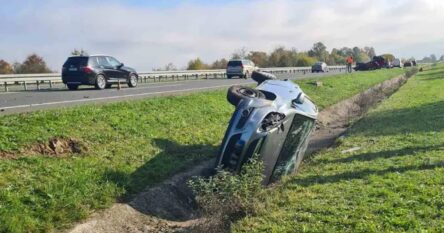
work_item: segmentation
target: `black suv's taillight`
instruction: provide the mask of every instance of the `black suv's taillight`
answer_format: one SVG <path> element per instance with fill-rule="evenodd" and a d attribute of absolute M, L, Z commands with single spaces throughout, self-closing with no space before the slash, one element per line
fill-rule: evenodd
<path fill-rule="evenodd" d="M 93 69 L 91 68 L 92 67 L 86 66 L 81 68 L 84 73 L 89 74 L 93 72 Z"/>

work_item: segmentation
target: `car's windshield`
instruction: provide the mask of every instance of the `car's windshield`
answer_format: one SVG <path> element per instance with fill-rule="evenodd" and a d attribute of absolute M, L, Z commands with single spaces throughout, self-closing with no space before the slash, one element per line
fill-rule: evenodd
<path fill-rule="evenodd" d="M 228 66 L 241 66 L 242 64 L 242 62 L 238 60 L 234 61 L 230 61 L 228 62 Z"/>
<path fill-rule="evenodd" d="M 86 66 L 86 65 L 88 61 L 88 57 L 69 57 L 63 66 L 65 67 L 68 66 L 76 66 L 74 67 L 82 66 Z"/>

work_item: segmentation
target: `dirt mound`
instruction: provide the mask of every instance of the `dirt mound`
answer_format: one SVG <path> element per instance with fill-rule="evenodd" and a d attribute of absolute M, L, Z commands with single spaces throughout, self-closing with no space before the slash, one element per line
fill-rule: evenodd
<path fill-rule="evenodd" d="M 16 158 L 25 156 L 40 155 L 45 155 L 50 156 L 61 157 L 73 154 L 80 154 L 89 150 L 86 144 L 79 140 L 68 138 L 52 138 L 46 142 L 33 144 L 18 151 L 8 152 L 0 151 L 0 158 L 6 158 L 4 159 L 12 158 Z"/>
<path fill-rule="evenodd" d="M 221 221 L 213 221 L 201 217 L 196 205 L 193 194 L 185 182 L 194 176 L 209 175 L 214 160 L 204 162 L 188 171 L 178 174 L 156 186 L 147 188 L 144 192 L 140 193 L 129 204 L 116 204 L 111 208 L 95 215 L 70 231 L 72 233 L 103 232 L 209 232 L 201 229 L 215 229 L 212 224 L 219 224 Z M 403 75 L 384 82 L 348 99 L 340 102 L 320 112 L 318 126 L 312 137 L 307 153 L 311 153 L 334 144 L 335 139 L 346 131 L 351 121 L 360 117 L 379 102 L 391 95 L 406 82 L 407 78 Z"/>

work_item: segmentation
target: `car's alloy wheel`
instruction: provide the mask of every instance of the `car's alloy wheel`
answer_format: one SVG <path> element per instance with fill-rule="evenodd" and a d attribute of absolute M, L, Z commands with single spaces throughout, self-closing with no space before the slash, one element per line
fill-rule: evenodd
<path fill-rule="evenodd" d="M 131 74 L 129 78 L 128 85 L 130 87 L 136 87 L 137 85 L 137 79 L 136 75 L 132 74 Z"/>
<path fill-rule="evenodd" d="M 107 84 L 106 81 L 105 77 L 102 75 L 98 75 L 96 78 L 96 82 L 95 86 L 96 88 L 101 90 L 105 89 Z"/>

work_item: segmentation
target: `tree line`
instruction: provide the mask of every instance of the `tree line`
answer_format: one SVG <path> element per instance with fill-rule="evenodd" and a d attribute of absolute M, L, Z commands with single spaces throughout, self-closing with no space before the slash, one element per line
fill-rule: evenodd
<path fill-rule="evenodd" d="M 27 56 L 25 60 L 22 62 L 15 62 L 11 64 L 6 61 L 2 59 L 0 59 L 0 74 L 21 74 L 44 73 L 49 73 L 53 72 L 47 65 L 43 58 L 40 56 L 36 54 L 32 54 L 28 56 Z"/>
<path fill-rule="evenodd" d="M 299 51 L 294 48 L 289 49 L 282 46 L 276 48 L 270 53 L 262 51 L 248 51 L 244 47 L 236 51 L 231 55 L 230 59 L 248 59 L 252 61 L 259 67 L 286 67 L 309 66 L 313 65 L 316 61 L 321 61 L 325 62 L 329 65 L 344 65 L 346 57 L 353 56 L 355 62 L 366 62 L 372 59 L 376 54 L 374 47 L 366 47 L 362 48 L 356 47 L 351 48 L 347 47 L 339 48 L 334 48 L 330 51 L 328 51 L 326 46 L 321 42 L 316 42 L 309 51 Z M 189 60 L 187 68 L 189 70 L 212 69 L 221 69 L 226 68 L 228 60 L 224 58 L 215 61 L 211 63 L 205 63 L 199 58 Z M 386 56 L 394 57 L 392 54 L 383 54 Z"/>
<path fill-rule="evenodd" d="M 50 73 L 54 72 L 47 65 L 44 59 L 40 56 L 34 53 L 27 56 L 23 62 L 15 62 L 11 64 L 4 60 L 0 58 L 0 74 L 22 74 L 45 73 Z M 82 49 L 78 50 L 79 49 L 74 49 L 71 53 L 71 55 L 89 55 L 86 51 Z"/>

